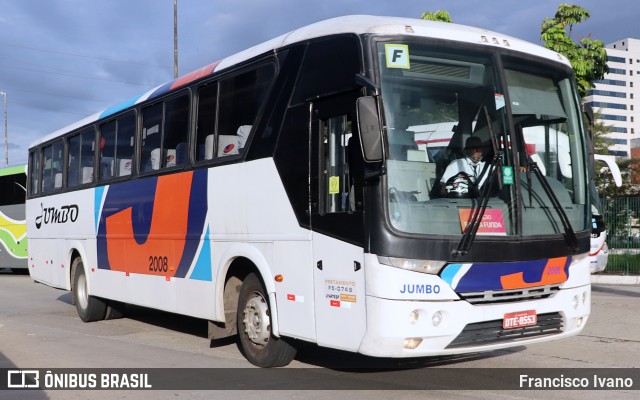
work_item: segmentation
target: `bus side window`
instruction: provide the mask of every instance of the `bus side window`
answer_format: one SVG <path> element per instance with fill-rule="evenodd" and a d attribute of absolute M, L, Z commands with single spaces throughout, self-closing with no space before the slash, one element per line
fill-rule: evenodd
<path fill-rule="evenodd" d="M 188 142 L 189 129 L 190 101 L 188 95 L 183 95 L 165 101 L 162 146 L 161 167 L 171 167 L 185 164 L 185 157 L 178 157 L 178 147 L 182 144 L 181 153 L 188 155 L 188 147 L 183 146 Z"/>
<path fill-rule="evenodd" d="M 43 170 L 43 181 L 42 192 L 47 192 L 62 187 L 62 171 L 63 143 L 61 138 L 55 142 L 43 148 L 44 161 Z"/>
<path fill-rule="evenodd" d="M 126 176 L 131 174 L 131 169 L 133 154 L 134 137 L 136 128 L 135 113 L 131 112 L 100 126 L 100 143 L 99 176 L 99 180 L 106 180 L 115 177 Z M 83 172 L 83 179 L 87 177 L 89 170 L 85 169 Z M 89 164 L 84 167 L 89 169 Z"/>
<path fill-rule="evenodd" d="M 218 86 L 216 82 L 205 85 L 199 88 L 198 93 L 198 103 L 196 131 L 196 161 L 199 162 L 212 159 L 213 157 L 215 133 L 217 98 Z"/>
<path fill-rule="evenodd" d="M 98 177 L 100 181 L 109 180 L 113 175 L 113 168 L 116 143 L 116 121 L 114 120 L 100 126 L 100 145 Z"/>
<path fill-rule="evenodd" d="M 136 119 L 134 113 L 129 113 L 123 116 L 122 116 L 117 119 L 117 129 L 115 149 L 114 160 L 114 167 L 113 171 L 115 176 L 126 176 L 131 175 L 132 169 L 132 163 L 134 152 L 134 140 L 136 129 Z"/>
<path fill-rule="evenodd" d="M 223 156 L 235 155 L 243 153 L 250 132 L 258 117 L 260 111 L 267 97 L 274 78 L 274 66 L 270 64 L 264 64 L 259 67 L 221 81 L 220 83 L 218 119 L 217 124 L 218 141 L 215 153 L 218 157 Z"/>
<path fill-rule="evenodd" d="M 89 128 L 69 138 L 68 154 L 69 153 L 67 173 L 67 187 L 72 187 L 83 184 L 93 182 L 93 163 L 95 148 L 95 133 L 93 128 Z"/>
<path fill-rule="evenodd" d="M 39 192 L 39 188 L 40 164 L 40 159 L 41 155 L 39 149 L 30 152 L 29 159 L 29 195 L 37 195 Z"/>
<path fill-rule="evenodd" d="M 143 111 L 142 148 L 140 166 L 141 172 L 147 172 L 159 169 L 160 167 L 162 125 L 163 103 L 158 103 L 150 107 L 145 108 Z"/>

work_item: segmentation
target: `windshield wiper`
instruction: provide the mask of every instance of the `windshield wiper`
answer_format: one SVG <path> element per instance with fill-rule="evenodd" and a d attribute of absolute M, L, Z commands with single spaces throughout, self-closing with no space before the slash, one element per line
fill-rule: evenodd
<path fill-rule="evenodd" d="M 489 169 L 490 176 L 482 187 L 479 199 L 479 206 L 474 208 L 468 225 L 456 250 L 452 250 L 452 256 L 455 257 L 463 256 L 467 253 L 474 241 L 481 222 L 487 207 L 492 185 L 501 164 L 502 156 L 502 151 L 495 154 Z"/>
<path fill-rule="evenodd" d="M 578 242 L 577 237 L 573 229 L 566 213 L 559 201 L 556 195 L 551 188 L 545 176 L 540 169 L 535 161 L 532 160 L 530 156 L 528 156 L 528 161 L 529 167 L 534 173 L 541 185 L 545 193 L 548 197 L 559 216 L 565 232 L 565 239 L 569 248 L 571 249 L 574 254 L 578 249 Z M 530 196 L 533 188 L 529 182 L 529 190 Z"/>
<path fill-rule="evenodd" d="M 494 156 L 488 170 L 490 175 L 481 190 L 479 200 L 479 206 L 474 208 L 467 228 L 464 232 L 456 250 L 452 250 L 452 256 L 455 257 L 463 256 L 468 252 L 474 241 L 481 222 L 487 207 L 493 182 L 502 163 L 503 152 L 499 150 L 498 142 L 494 132 L 492 122 L 486 106 L 483 107 L 492 145 Z M 483 173 L 476 181 L 480 184 Z"/>
<path fill-rule="evenodd" d="M 565 232 L 565 239 L 569 248 L 575 253 L 578 248 L 578 242 L 577 237 L 570 223 L 568 216 L 560 203 L 556 195 L 551 188 L 546 177 L 542 172 L 536 162 L 527 153 L 527 170 L 526 174 L 529 194 L 529 205 L 531 208 L 533 194 L 531 176 L 531 170 L 534 173 L 559 216 Z M 516 130 L 520 143 L 525 144 L 524 137 L 522 129 Z"/>

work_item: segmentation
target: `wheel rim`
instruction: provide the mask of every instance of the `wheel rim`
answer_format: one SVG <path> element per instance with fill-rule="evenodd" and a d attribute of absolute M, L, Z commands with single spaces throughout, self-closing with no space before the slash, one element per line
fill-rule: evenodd
<path fill-rule="evenodd" d="M 86 309 L 88 306 L 88 298 L 86 280 L 85 276 L 82 273 L 78 278 L 77 285 L 76 283 L 77 300 L 79 304 L 82 309 Z"/>
<path fill-rule="evenodd" d="M 245 306 L 243 320 L 245 328 L 245 332 L 250 341 L 256 345 L 263 346 L 268 343 L 270 336 L 270 322 L 269 309 L 267 301 L 260 293 L 254 292 L 250 296 Z"/>

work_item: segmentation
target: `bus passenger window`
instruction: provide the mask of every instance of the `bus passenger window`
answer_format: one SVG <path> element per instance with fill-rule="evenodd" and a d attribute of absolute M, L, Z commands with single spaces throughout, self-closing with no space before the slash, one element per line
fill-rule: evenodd
<path fill-rule="evenodd" d="M 133 149 L 135 130 L 135 113 L 129 113 L 100 126 L 100 151 L 99 174 L 100 180 L 105 180 L 110 178 L 130 175 L 133 155 Z"/>
<path fill-rule="evenodd" d="M 99 176 L 99 180 L 102 181 L 110 179 L 113 175 L 113 169 L 115 152 L 116 132 L 116 122 L 115 120 L 100 126 L 100 147 Z"/>
<path fill-rule="evenodd" d="M 29 178 L 29 195 L 37 195 L 40 189 L 39 184 L 40 164 L 41 154 L 39 149 L 30 152 L 29 159 L 29 167 L 28 169 L 30 177 Z"/>
<path fill-rule="evenodd" d="M 217 91 L 218 86 L 216 82 L 202 87 L 198 91 L 198 110 L 196 128 L 196 161 L 199 162 L 212 159 L 213 157 L 214 138 L 216 117 Z"/>
<path fill-rule="evenodd" d="M 43 182 L 42 191 L 47 192 L 62 187 L 62 170 L 63 144 L 61 139 L 43 148 L 43 154 L 44 158 L 43 169 Z"/>
<path fill-rule="evenodd" d="M 273 65 L 267 64 L 244 73 L 224 80 L 220 82 L 218 119 L 217 123 L 218 145 L 215 154 L 219 156 L 237 155 L 243 152 L 250 132 L 258 117 L 261 108 L 265 101 L 274 78 L 274 70 Z"/>
<path fill-rule="evenodd" d="M 143 110 L 142 148 L 140 167 L 142 173 L 160 169 L 161 143 L 161 127 L 163 111 L 163 103 L 158 103 Z"/>
<path fill-rule="evenodd" d="M 182 165 L 186 162 L 186 157 L 180 157 L 180 162 L 178 162 L 177 147 L 182 144 L 181 150 L 183 154 L 188 156 L 188 147 L 184 147 L 188 142 L 190 106 L 189 96 L 183 95 L 176 98 L 165 101 L 165 108 L 164 112 L 162 149 L 161 167 L 172 167 L 178 165 Z"/>
<path fill-rule="evenodd" d="M 134 150 L 134 140 L 136 128 L 136 119 L 134 113 L 129 113 L 117 119 L 117 129 L 114 159 L 114 176 L 126 176 L 131 175 Z"/>
<path fill-rule="evenodd" d="M 72 187 L 83 184 L 93 182 L 93 164 L 95 145 L 95 134 L 93 129 L 87 129 L 82 132 L 69 138 L 69 150 L 67 174 L 67 187 Z"/>

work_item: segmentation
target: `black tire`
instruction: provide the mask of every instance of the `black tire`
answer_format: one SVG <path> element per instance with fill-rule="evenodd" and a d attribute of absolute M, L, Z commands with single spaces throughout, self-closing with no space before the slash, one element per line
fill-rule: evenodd
<path fill-rule="evenodd" d="M 273 335 L 271 329 L 271 310 L 266 292 L 260 280 L 255 274 L 251 273 L 245 279 L 240 289 L 237 314 L 237 325 L 241 351 L 248 361 L 257 366 L 267 368 L 284 366 L 289 364 L 295 356 L 297 350 L 284 340 Z"/>
<path fill-rule="evenodd" d="M 11 272 L 16 275 L 29 275 L 29 271 L 28 268 L 10 268 Z"/>
<path fill-rule="evenodd" d="M 105 301 L 99 298 L 89 295 L 87 281 L 82 260 L 78 257 L 74 261 L 72 265 L 73 277 L 73 298 L 79 316 L 82 321 L 87 322 L 102 320 L 106 317 L 107 305 Z"/>

